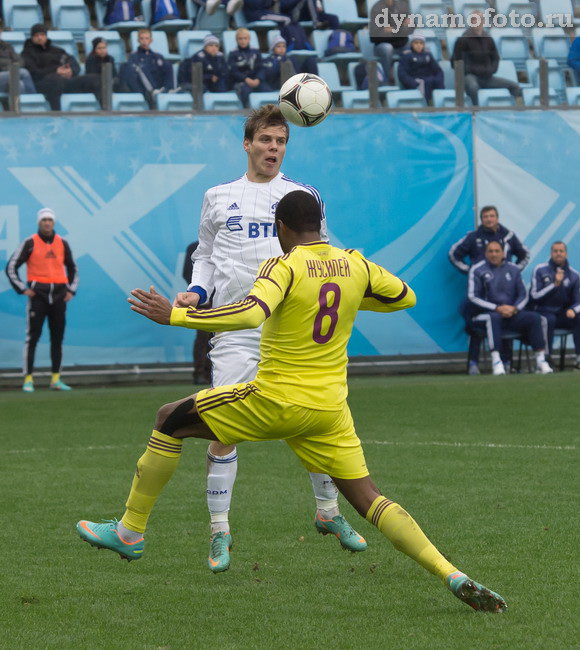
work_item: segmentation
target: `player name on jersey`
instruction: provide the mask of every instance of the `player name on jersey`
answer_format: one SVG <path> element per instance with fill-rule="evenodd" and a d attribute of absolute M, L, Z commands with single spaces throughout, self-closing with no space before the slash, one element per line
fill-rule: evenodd
<path fill-rule="evenodd" d="M 350 269 L 348 261 L 344 258 L 339 259 L 324 260 L 306 260 L 306 264 L 308 273 L 308 277 L 350 277 Z"/>

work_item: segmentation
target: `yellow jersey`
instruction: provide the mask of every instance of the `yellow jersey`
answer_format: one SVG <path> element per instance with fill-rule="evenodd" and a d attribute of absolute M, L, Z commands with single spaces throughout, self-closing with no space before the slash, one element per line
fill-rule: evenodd
<path fill-rule="evenodd" d="M 340 409 L 347 396 L 347 346 L 358 310 L 390 312 L 413 307 L 416 302 L 415 293 L 404 282 L 355 250 L 342 250 L 320 241 L 295 246 L 287 255 L 269 259 L 262 263 L 250 294 L 242 301 L 212 309 L 173 308 L 170 324 L 213 332 L 256 328 L 265 321 L 261 336 L 259 368 L 254 383 L 264 396 L 313 409 L 331 411 Z"/>

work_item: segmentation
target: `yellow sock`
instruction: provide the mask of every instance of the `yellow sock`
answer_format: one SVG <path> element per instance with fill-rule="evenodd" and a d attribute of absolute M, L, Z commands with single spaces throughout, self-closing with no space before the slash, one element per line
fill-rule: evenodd
<path fill-rule="evenodd" d="M 51 380 L 52 385 L 60 380 L 60 373 L 52 373 Z"/>
<path fill-rule="evenodd" d="M 380 530 L 392 543 L 396 548 L 410 557 L 434 575 L 438 576 L 444 581 L 449 574 L 458 570 L 451 563 L 447 561 L 429 540 L 411 516 L 398 504 L 380 495 L 375 499 L 366 515 L 366 519 Z"/>
<path fill-rule="evenodd" d="M 125 527 L 136 532 L 144 533 L 147 525 L 148 518 L 159 495 L 177 467 L 181 454 L 182 440 L 171 437 L 157 431 L 154 429 L 145 452 L 141 457 L 138 462 L 130 493 L 126 505 L 126 510 L 121 521 Z"/>
<path fill-rule="evenodd" d="M 33 382 L 33 375 L 31 374 L 25 375 L 24 382 Z"/>

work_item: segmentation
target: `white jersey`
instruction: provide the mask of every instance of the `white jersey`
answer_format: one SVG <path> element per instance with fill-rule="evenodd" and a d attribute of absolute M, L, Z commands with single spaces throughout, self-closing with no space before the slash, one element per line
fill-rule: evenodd
<path fill-rule="evenodd" d="M 321 232 L 323 240 L 327 240 L 324 205 L 316 188 L 296 182 L 280 173 L 268 183 L 257 183 L 249 181 L 246 174 L 234 181 L 213 187 L 205 193 L 199 230 L 199 245 L 192 257 L 194 263 L 190 288 L 197 286 L 205 290 L 208 299 L 213 295 L 212 303 L 214 307 L 241 300 L 246 297 L 253 285 L 259 266 L 267 258 L 283 255 L 275 230 L 275 210 L 280 199 L 290 191 L 303 190 L 310 192 L 321 204 L 323 219 Z"/>

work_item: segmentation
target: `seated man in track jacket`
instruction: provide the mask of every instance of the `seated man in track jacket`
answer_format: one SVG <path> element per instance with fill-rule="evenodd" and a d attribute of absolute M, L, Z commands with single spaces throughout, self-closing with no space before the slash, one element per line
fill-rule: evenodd
<path fill-rule="evenodd" d="M 570 266 L 567 257 L 567 248 L 565 242 L 557 241 L 552 244 L 550 260 L 546 263 L 536 266 L 533 273 L 531 287 L 531 302 L 530 307 L 547 319 L 548 331 L 548 344 L 552 355 L 554 331 L 557 328 L 572 330 L 576 355 L 575 369 L 580 370 L 580 274 Z"/>
<path fill-rule="evenodd" d="M 238 45 L 238 49 L 232 50 L 229 54 L 227 63 L 229 68 L 231 81 L 244 107 L 248 107 L 249 102 L 248 99 L 250 93 L 255 92 L 272 91 L 271 87 L 265 82 L 265 73 L 261 54 L 259 50 L 250 47 L 250 34 L 248 30 L 244 28 L 239 28 L 236 32 L 236 41 Z"/>
<path fill-rule="evenodd" d="M 492 358 L 492 373 L 497 376 L 506 374 L 503 362 L 500 355 L 502 335 L 506 333 L 515 333 L 524 336 L 535 352 L 536 360 L 536 372 L 544 374 L 553 372 L 545 357 L 547 330 L 546 319 L 537 313 L 523 310 L 529 299 L 518 266 L 504 260 L 504 253 L 500 244 L 495 241 L 487 243 L 485 251 L 485 259 L 470 268 L 468 283 L 468 298 L 477 314 L 472 317 L 473 327 L 485 330 Z"/>
<path fill-rule="evenodd" d="M 203 45 L 203 49 L 194 54 L 193 56 L 181 62 L 178 69 L 178 86 L 185 91 L 191 91 L 192 87 L 191 69 L 192 63 L 198 62 L 202 64 L 203 74 L 203 92 L 224 92 L 228 90 L 228 67 L 223 53 L 219 51 L 220 44 L 218 38 L 213 35 L 208 35 L 204 38 Z"/>
<path fill-rule="evenodd" d="M 521 272 L 527 266 L 530 254 L 527 248 L 514 233 L 499 223 L 498 209 L 494 206 L 488 205 L 481 208 L 480 215 L 481 225 L 475 230 L 469 232 L 450 248 L 449 255 L 450 262 L 461 272 L 467 274 L 471 266 L 485 258 L 485 248 L 490 241 L 497 241 L 504 250 L 504 256 L 507 261 L 514 261 Z M 468 374 L 479 375 L 479 338 L 471 337 L 468 356 L 469 362 Z M 469 331 L 472 314 L 472 305 L 467 299 L 461 303 L 460 312 L 466 322 Z M 469 264 L 464 259 L 468 258 Z"/>
<path fill-rule="evenodd" d="M 414 89 L 418 88 L 427 101 L 431 100 L 433 89 L 444 89 L 444 73 L 430 51 L 426 49 L 426 38 L 422 32 L 414 32 L 409 38 L 411 48 L 403 50 L 399 61 L 398 76 L 401 83 L 405 89 Z"/>

